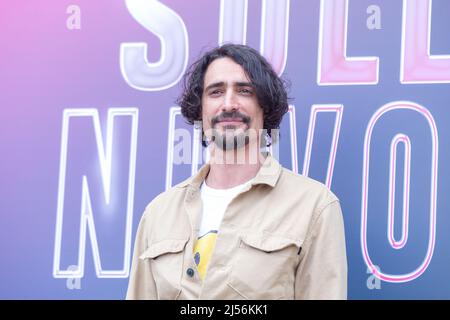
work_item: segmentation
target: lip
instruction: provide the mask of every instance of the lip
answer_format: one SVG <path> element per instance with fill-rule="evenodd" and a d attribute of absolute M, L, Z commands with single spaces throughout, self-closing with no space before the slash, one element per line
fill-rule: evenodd
<path fill-rule="evenodd" d="M 218 122 L 220 123 L 228 124 L 243 123 L 243 121 L 239 119 L 228 119 L 224 120 Z"/>

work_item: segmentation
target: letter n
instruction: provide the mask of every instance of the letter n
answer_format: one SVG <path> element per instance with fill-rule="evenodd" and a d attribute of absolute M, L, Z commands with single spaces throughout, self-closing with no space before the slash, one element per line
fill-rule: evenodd
<path fill-rule="evenodd" d="M 85 253 L 88 248 L 86 240 L 88 235 L 97 278 L 128 278 L 130 261 L 134 194 L 138 117 L 138 110 L 134 108 L 112 108 L 108 110 L 106 122 L 106 135 L 102 134 L 99 114 L 97 109 L 65 109 L 63 115 L 57 208 L 53 271 L 53 277 L 58 278 L 83 278 L 85 269 Z M 67 268 L 74 264 L 76 268 Z"/>

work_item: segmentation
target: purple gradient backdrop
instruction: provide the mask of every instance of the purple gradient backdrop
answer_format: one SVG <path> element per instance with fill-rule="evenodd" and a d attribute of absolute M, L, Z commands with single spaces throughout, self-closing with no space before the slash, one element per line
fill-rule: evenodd
<path fill-rule="evenodd" d="M 9 299 L 122 299 L 125 294 L 127 279 L 96 279 L 90 246 L 86 250 L 85 276 L 81 281 L 81 290 L 67 290 L 65 279 L 54 279 L 52 275 L 62 118 L 64 108 L 98 108 L 104 127 L 107 109 L 113 107 L 139 107 L 139 129 L 135 189 L 133 239 L 139 219 L 146 204 L 164 189 L 166 164 L 168 110 L 181 90 L 179 85 L 160 92 L 140 92 L 127 85 L 119 70 L 119 47 L 122 42 L 145 41 L 149 46 L 149 61 L 155 61 L 159 56 L 160 45 L 157 38 L 138 24 L 127 11 L 123 0 L 74 1 L 56 0 L 25 1 L 7 0 L 0 3 L 0 156 L 0 298 Z M 448 109 L 450 94 L 449 84 L 417 85 L 403 85 L 399 84 L 401 24 L 401 0 L 350 1 L 348 54 L 354 56 L 380 56 L 380 84 L 372 86 L 318 87 L 316 83 L 317 41 L 319 18 L 319 1 L 291 0 L 289 47 L 285 76 L 292 80 L 291 95 L 297 108 L 299 163 L 301 169 L 310 105 L 321 103 L 341 103 L 345 108 L 332 188 L 341 200 L 345 219 L 349 265 L 349 298 L 385 299 L 396 298 L 450 298 L 450 287 L 445 280 L 450 266 L 449 233 L 449 199 L 445 196 L 450 189 L 448 138 L 450 134 Z M 364 132 L 370 117 L 381 106 L 394 100 L 411 100 L 428 107 L 436 120 L 440 137 L 438 201 L 438 224 L 435 252 L 430 266 L 420 278 L 405 284 L 382 283 L 382 290 L 368 290 L 366 283 L 368 276 L 360 248 L 360 219 L 361 180 Z M 189 38 L 189 63 L 218 42 L 219 1 L 202 0 L 186 1 L 161 1 L 180 15 L 186 25 Z M 434 0 L 433 16 L 432 53 L 450 54 L 448 36 L 450 3 L 443 0 Z M 259 49 L 260 1 L 249 0 L 248 44 Z M 382 8 L 382 30 L 371 31 L 366 28 L 366 8 L 373 3 Z M 71 3 L 81 7 L 81 30 L 67 30 L 66 25 L 66 9 Z M 413 128 L 405 129 L 416 135 L 418 145 L 427 147 L 428 138 L 417 135 L 424 129 L 421 121 L 412 117 L 407 119 Z M 399 264 L 398 272 L 409 271 L 421 254 L 408 251 L 411 255 Z M 281 145 L 281 160 L 285 166 L 290 167 L 286 136 Z M 426 176 L 416 180 L 417 194 L 426 192 Z M 393 132 L 404 127 L 401 119 L 385 126 Z M 383 230 L 372 238 L 379 242 L 387 241 Z M 319 164 L 312 176 L 321 177 Z M 385 193 L 387 183 L 375 186 Z M 379 142 L 385 144 L 389 136 L 387 132 Z M 411 239 L 422 239 L 423 233 L 417 226 L 418 237 Z M 381 263 L 390 264 L 382 259 L 388 254 L 380 254 Z M 429 161 L 425 156 L 412 161 Z M 377 220 L 388 219 L 384 212 Z M 175 182 L 183 179 L 175 175 Z"/>

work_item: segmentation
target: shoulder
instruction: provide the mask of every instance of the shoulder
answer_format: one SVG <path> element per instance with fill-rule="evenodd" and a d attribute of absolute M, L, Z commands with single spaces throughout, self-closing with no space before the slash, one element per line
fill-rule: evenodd
<path fill-rule="evenodd" d="M 284 192 L 288 192 L 290 196 L 296 197 L 305 201 L 311 201 L 315 202 L 316 211 L 321 211 L 325 207 L 334 202 L 339 202 L 338 197 L 324 184 L 318 181 L 303 175 L 294 172 L 283 167 L 280 176 L 277 186 Z"/>
<path fill-rule="evenodd" d="M 150 241 L 157 241 L 165 239 L 183 239 L 189 236 L 186 230 L 189 230 L 189 223 L 188 216 L 184 212 L 184 201 L 188 188 L 188 184 L 184 187 L 176 185 L 157 195 L 146 207 L 142 216 L 140 224 L 141 233 L 143 232 Z"/>
<path fill-rule="evenodd" d="M 295 173 L 292 171 L 283 167 L 280 177 L 280 182 L 282 186 L 286 187 L 290 186 L 294 186 L 303 190 L 316 194 L 328 197 L 332 200 L 338 200 L 335 194 L 325 185 L 323 183 L 306 176 L 299 174 Z"/>
<path fill-rule="evenodd" d="M 314 229 L 318 232 L 330 232 L 337 235 L 343 233 L 343 217 L 339 199 L 327 186 L 320 182 L 311 178 L 295 173 L 290 170 L 283 168 L 280 180 L 280 186 L 284 192 L 289 192 L 287 196 L 294 196 L 297 204 L 303 208 L 309 208 L 301 213 L 309 212 L 308 230 L 305 239 L 309 239 L 315 234 Z"/>
<path fill-rule="evenodd" d="M 189 185 L 189 181 L 193 178 L 191 177 L 179 183 L 160 193 L 151 200 L 147 205 L 144 212 L 143 217 L 150 215 L 154 215 L 161 212 L 170 212 L 169 207 L 178 206 L 180 205 L 184 198 Z"/>

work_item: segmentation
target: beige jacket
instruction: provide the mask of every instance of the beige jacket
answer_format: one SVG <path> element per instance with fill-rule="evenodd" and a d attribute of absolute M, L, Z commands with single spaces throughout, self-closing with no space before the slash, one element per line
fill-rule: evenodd
<path fill-rule="evenodd" d="M 347 299 L 347 266 L 343 219 L 338 198 L 322 184 L 306 177 L 294 173 L 282 167 L 275 158 L 269 155 L 251 184 L 232 200 L 224 215 L 204 281 L 200 279 L 193 256 L 193 250 L 198 232 L 202 210 L 200 187 L 209 170 L 209 164 L 203 166 L 197 174 L 156 197 L 147 207 L 141 219 L 137 233 L 127 295 L 127 299 Z"/>

